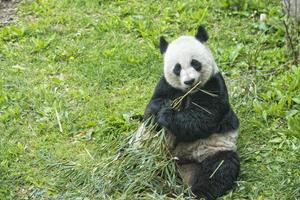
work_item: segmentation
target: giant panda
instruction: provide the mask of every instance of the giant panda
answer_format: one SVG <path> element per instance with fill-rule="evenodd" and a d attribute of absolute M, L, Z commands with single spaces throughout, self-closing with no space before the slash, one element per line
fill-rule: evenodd
<path fill-rule="evenodd" d="M 181 36 L 169 44 L 164 37 L 160 37 L 160 50 L 163 56 L 164 66 L 164 71 L 163 75 L 158 82 L 153 95 L 144 112 L 144 120 L 147 120 L 150 116 L 154 116 L 156 121 L 159 125 L 167 130 L 167 145 L 172 155 L 177 158 L 177 162 L 180 174 L 184 182 L 190 186 L 193 194 L 198 198 L 211 199 L 215 199 L 223 195 L 234 186 L 239 174 L 240 168 L 240 162 L 239 157 L 236 151 L 236 142 L 238 134 L 239 121 L 237 116 L 231 107 L 225 82 L 219 70 L 212 54 L 207 44 L 208 36 L 204 26 L 200 26 L 195 36 Z M 201 90 L 197 90 L 189 94 L 184 100 L 179 110 L 171 108 L 171 102 L 178 97 L 182 96 L 197 83 Z"/>

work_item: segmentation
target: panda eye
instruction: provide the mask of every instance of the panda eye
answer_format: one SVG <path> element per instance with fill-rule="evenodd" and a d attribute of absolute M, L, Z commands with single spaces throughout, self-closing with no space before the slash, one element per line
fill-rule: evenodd
<path fill-rule="evenodd" d="M 192 59 L 191 64 L 191 65 L 196 71 L 200 71 L 201 70 L 202 66 L 201 62 L 198 61 L 194 59 Z"/>
<path fill-rule="evenodd" d="M 174 74 L 178 76 L 180 75 L 181 67 L 182 66 L 178 63 L 177 63 L 174 68 L 173 71 Z"/>

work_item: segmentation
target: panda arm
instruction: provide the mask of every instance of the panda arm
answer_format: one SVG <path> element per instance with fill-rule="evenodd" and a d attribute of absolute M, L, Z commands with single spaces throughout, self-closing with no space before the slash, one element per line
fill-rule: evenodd
<path fill-rule="evenodd" d="M 194 105 L 190 106 L 190 107 L 180 111 L 176 111 L 170 108 L 166 108 L 162 110 L 159 114 L 158 118 L 158 122 L 163 126 L 170 130 L 174 135 L 176 135 L 179 141 L 187 141 L 185 142 L 191 141 L 202 138 L 207 138 L 213 133 L 219 132 L 220 123 L 223 117 L 224 109 L 226 109 L 226 105 L 222 104 L 218 101 L 219 104 L 213 108 L 210 108 L 208 112 Z"/>
<path fill-rule="evenodd" d="M 169 104 L 168 101 L 169 103 L 168 99 L 162 98 L 155 98 L 151 100 L 148 104 L 145 110 L 144 115 L 144 120 L 145 120 L 152 116 L 156 116 L 157 114 L 161 109 Z"/>
<path fill-rule="evenodd" d="M 144 120 L 148 119 L 149 117 L 154 116 L 156 117 L 158 112 L 163 108 L 170 105 L 171 103 L 171 99 L 175 96 L 177 91 L 168 84 L 164 77 L 162 77 L 158 83 L 154 91 L 154 93 L 152 97 L 145 110 L 144 115 Z"/>

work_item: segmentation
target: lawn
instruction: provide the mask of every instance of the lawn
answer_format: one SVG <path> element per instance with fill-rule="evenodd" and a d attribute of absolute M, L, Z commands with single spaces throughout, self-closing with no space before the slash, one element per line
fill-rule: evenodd
<path fill-rule="evenodd" d="M 292 57 L 288 54 L 284 26 L 282 22 L 284 17 L 280 2 L 274 0 L 261 1 L 257 0 L 245 1 L 226 0 L 216 1 L 211 0 L 195 1 L 147 1 L 133 0 L 127 1 L 85 0 L 25 0 L 19 5 L 18 18 L 13 23 L 0 29 L 0 199 L 104 199 L 104 194 L 97 189 L 93 171 L 105 164 L 104 159 L 115 153 L 115 143 L 120 143 L 137 128 L 139 121 L 131 118 L 136 115 L 141 115 L 162 72 L 162 58 L 157 47 L 159 35 L 164 35 L 169 41 L 183 34 L 194 34 L 199 24 L 205 24 L 210 35 L 209 43 L 220 69 L 224 75 L 230 91 L 230 100 L 241 121 L 241 128 L 238 143 L 238 149 L 241 159 L 241 175 L 234 190 L 227 194 L 223 199 L 300 199 L 300 67 L 292 64 Z M 153 194 L 146 192 L 142 195 L 144 199 L 164 199 L 164 194 Z M 121 195 L 112 193 L 110 199 L 135 199 L 130 195 Z M 267 20 L 263 22 L 258 19 L 261 13 L 267 14 Z M 136 199 L 143 199 L 137 193 Z"/>

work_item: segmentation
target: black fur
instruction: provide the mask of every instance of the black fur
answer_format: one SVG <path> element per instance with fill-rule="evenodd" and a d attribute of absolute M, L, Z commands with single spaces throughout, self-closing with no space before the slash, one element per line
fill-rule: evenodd
<path fill-rule="evenodd" d="M 168 43 L 162 35 L 160 38 L 160 50 L 161 54 L 164 54 L 166 52 L 168 45 Z"/>
<path fill-rule="evenodd" d="M 209 38 L 207 33 L 204 27 L 205 26 L 199 26 L 198 30 L 195 36 L 200 42 L 207 42 Z"/>
<path fill-rule="evenodd" d="M 191 185 L 191 189 L 194 194 L 199 198 L 203 198 L 207 200 L 212 200 L 217 198 L 223 195 L 234 186 L 235 182 L 236 181 L 240 171 L 239 157 L 237 153 L 232 151 L 222 151 L 224 152 L 219 152 L 207 158 L 203 161 L 201 163 L 197 163 L 198 167 L 196 172 L 194 173 L 194 177 Z"/>
<path fill-rule="evenodd" d="M 185 142 L 194 141 L 201 138 L 207 138 L 213 133 L 225 133 L 229 131 L 238 129 L 239 125 L 239 120 L 231 108 L 229 102 L 227 89 L 223 78 L 221 74 L 217 73 L 206 83 L 202 89 L 218 96 L 215 97 L 200 91 L 191 94 L 186 97 L 179 111 L 176 110 L 170 107 L 171 102 L 178 97 L 184 94 L 181 90 L 175 89 L 168 84 L 164 77 L 162 77 L 155 89 L 154 93 L 145 111 L 144 119 L 146 119 L 152 115 L 156 116 L 157 122 L 162 126 L 171 131 L 176 137 L 178 142 Z M 206 109 L 207 111 L 203 110 L 199 106 Z"/>
<path fill-rule="evenodd" d="M 178 97 L 183 95 L 185 94 L 181 91 L 174 88 L 169 85 L 164 77 L 162 77 L 159 81 L 154 91 L 154 93 L 149 103 L 148 104 L 144 113 L 144 121 L 152 115 L 156 116 L 158 113 L 162 108 L 170 106 L 173 100 Z"/>

